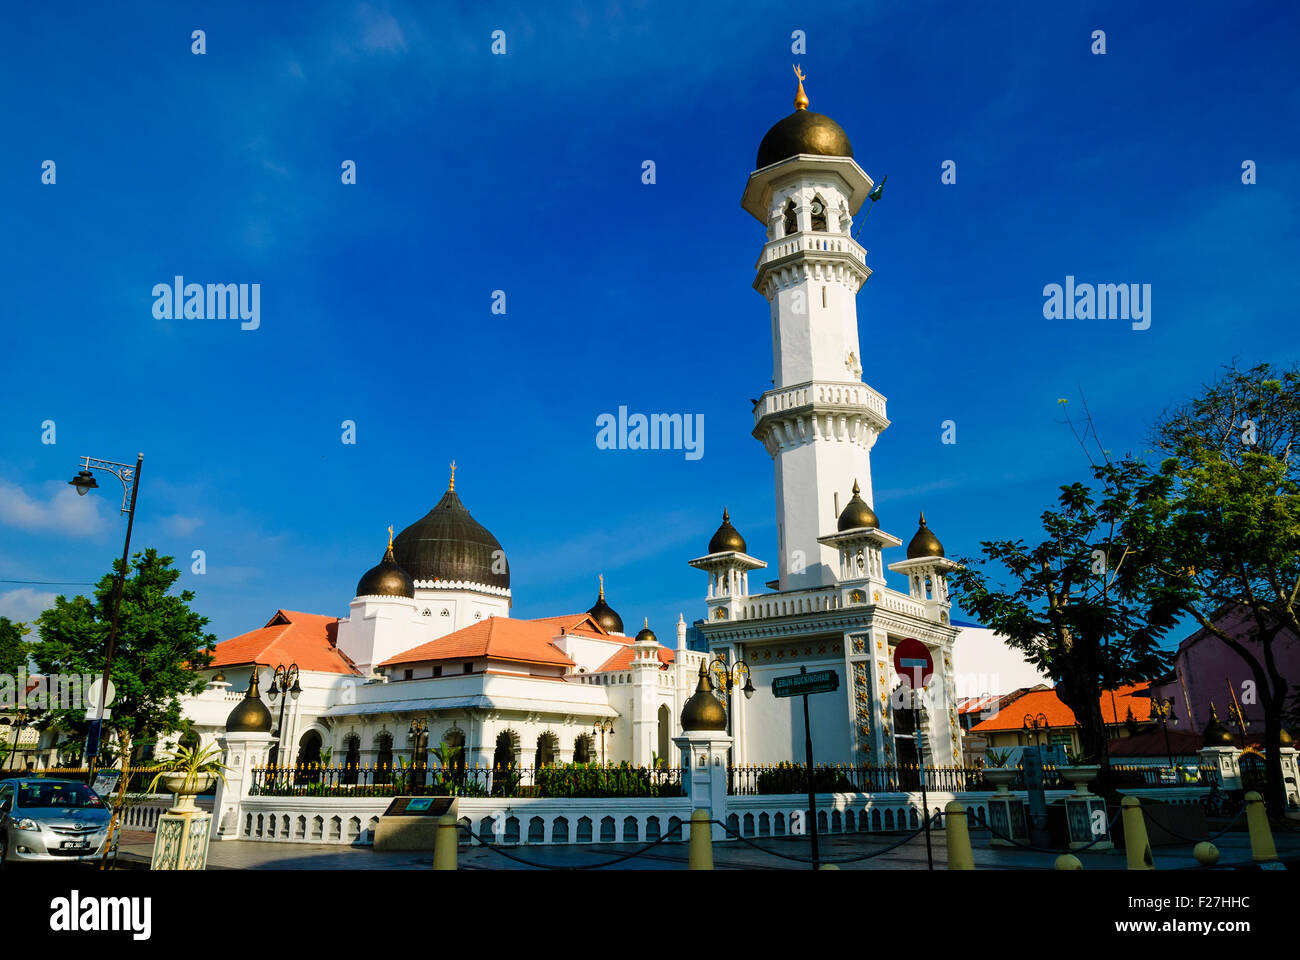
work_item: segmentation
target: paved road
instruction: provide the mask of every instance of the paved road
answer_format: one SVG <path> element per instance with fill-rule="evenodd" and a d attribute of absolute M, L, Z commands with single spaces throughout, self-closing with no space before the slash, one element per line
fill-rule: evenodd
<path fill-rule="evenodd" d="M 430 852 L 378 853 L 370 847 L 246 841 L 225 841 L 211 845 L 208 869 L 313 870 L 430 870 L 433 856 Z M 809 857 L 809 840 L 767 837 L 755 841 L 763 850 L 737 840 L 714 845 L 715 869 L 810 869 L 810 865 L 776 857 Z M 548 846 L 518 846 L 505 848 L 509 853 L 537 863 L 573 867 L 605 863 L 630 853 L 628 845 L 585 844 Z M 989 848 L 986 838 L 975 834 L 974 855 L 977 869 L 1052 869 L 1055 855 L 1020 849 Z M 924 837 L 920 836 L 871 858 L 839 864 L 840 869 L 925 870 L 927 861 Z M 868 834 L 850 834 L 821 837 L 821 854 L 825 860 L 841 860 L 883 850 L 899 838 Z M 680 870 L 687 867 L 687 846 L 683 843 L 664 843 L 637 857 L 608 865 L 610 869 Z M 459 861 L 461 869 L 539 869 L 510 859 L 491 849 L 461 846 Z M 1196 867 L 1190 844 L 1154 848 L 1154 860 L 1158 870 Z M 1222 864 L 1251 862 L 1249 839 L 1245 833 L 1231 833 L 1218 840 Z M 124 832 L 120 851 L 124 859 L 147 862 L 152 850 L 153 834 Z M 1124 870 L 1127 864 L 1122 850 L 1080 853 L 1085 870 Z M 1300 833 L 1276 833 L 1275 840 L 1281 857 L 1300 857 Z M 946 869 L 947 859 L 944 833 L 933 833 L 933 855 L 936 869 Z"/>

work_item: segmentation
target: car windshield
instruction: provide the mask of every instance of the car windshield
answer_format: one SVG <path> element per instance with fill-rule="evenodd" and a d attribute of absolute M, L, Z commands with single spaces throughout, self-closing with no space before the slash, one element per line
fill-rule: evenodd
<path fill-rule="evenodd" d="M 83 783 L 56 782 L 30 782 L 21 784 L 18 789 L 18 807 L 27 809 L 63 807 L 72 808 L 102 808 L 103 804 L 99 797 Z"/>

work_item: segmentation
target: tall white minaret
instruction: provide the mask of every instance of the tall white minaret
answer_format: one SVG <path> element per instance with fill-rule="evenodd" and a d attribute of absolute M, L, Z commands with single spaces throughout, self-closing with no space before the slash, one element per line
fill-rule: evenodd
<path fill-rule="evenodd" d="M 865 263 L 865 251 L 852 237 L 853 218 L 875 186 L 853 159 L 851 145 L 843 130 L 831 119 L 809 111 L 799 68 L 795 112 L 778 122 L 763 138 L 741 205 L 764 225 L 768 236 L 759 257 L 754 287 L 770 302 L 774 383 L 754 407 L 754 436 L 764 443 L 775 464 L 780 590 L 797 589 L 835 583 L 840 563 L 836 549 L 817 542 L 819 537 L 836 532 L 837 514 L 848 502 L 856 480 L 868 505 L 873 502 L 869 451 L 888 424 L 884 397 L 862 382 L 863 352 L 859 343 L 855 296 L 872 273 Z"/>

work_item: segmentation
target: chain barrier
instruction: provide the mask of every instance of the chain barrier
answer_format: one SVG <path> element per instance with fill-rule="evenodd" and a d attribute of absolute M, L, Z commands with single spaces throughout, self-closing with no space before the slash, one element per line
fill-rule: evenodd
<path fill-rule="evenodd" d="M 458 824 L 458 829 L 477 841 L 481 847 L 488 849 L 508 859 L 536 868 L 554 870 L 585 870 L 602 868 L 626 861 L 642 854 L 669 841 L 684 842 L 682 826 L 675 827 L 659 839 L 629 853 L 601 863 L 576 865 L 550 864 L 534 861 L 508 853 L 497 844 L 479 837 L 473 830 L 462 824 Z"/>
<path fill-rule="evenodd" d="M 1228 825 L 1218 832 L 1201 839 L 1191 838 L 1171 829 L 1154 816 L 1143 806 L 1142 811 L 1144 816 L 1153 824 L 1171 836 L 1179 840 L 1190 843 L 1211 842 L 1220 838 L 1232 829 L 1246 812 L 1246 806 L 1244 802 Z"/>
<path fill-rule="evenodd" d="M 1023 843 L 996 830 L 990 823 L 976 824 L 969 824 L 969 829 L 978 829 L 987 830 L 993 835 L 1018 847 L 1040 853 L 1057 855 L 1078 853 L 1089 848 L 1111 836 L 1115 823 L 1119 821 L 1122 815 L 1121 809 L 1110 821 L 1107 827 L 1107 832 L 1099 835 L 1087 844 L 1077 848 L 1064 850 L 1041 848 Z"/>
<path fill-rule="evenodd" d="M 872 858 L 895 849 L 916 838 L 925 828 L 925 823 L 898 841 L 888 846 L 861 856 L 838 859 L 819 858 L 817 864 L 834 864 L 856 862 Z M 758 845 L 748 838 L 733 830 L 725 823 L 721 821 L 714 820 L 710 822 L 721 826 L 727 833 L 744 842 L 755 849 L 783 859 L 811 865 L 814 861 L 810 858 L 798 857 L 781 853 Z M 932 824 L 942 818 L 936 813 L 931 820 Z"/>

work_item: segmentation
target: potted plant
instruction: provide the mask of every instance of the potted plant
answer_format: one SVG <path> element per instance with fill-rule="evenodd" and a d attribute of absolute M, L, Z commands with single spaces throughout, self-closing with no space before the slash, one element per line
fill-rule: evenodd
<path fill-rule="evenodd" d="M 1066 754 L 1068 763 L 1057 768 L 1060 775 L 1075 787 L 1077 795 L 1088 795 L 1088 784 L 1095 779 L 1101 768 L 1101 764 L 1089 762 L 1089 758 L 1075 752 L 1071 749 L 1067 749 Z"/>
<path fill-rule="evenodd" d="M 177 796 L 176 810 L 193 809 L 195 796 L 210 788 L 219 778 L 224 785 L 225 781 L 223 772 L 226 767 L 220 760 L 221 754 L 220 748 L 214 745 L 205 749 L 193 748 L 181 745 L 173 755 L 159 763 L 160 768 L 148 786 L 148 792 L 153 793 L 160 782 L 171 792 Z"/>
<path fill-rule="evenodd" d="M 1008 786 L 1021 775 L 1021 771 L 1017 768 L 1005 766 L 1011 754 L 1009 750 L 997 750 L 989 749 L 984 756 L 987 764 L 983 769 L 983 776 L 986 782 L 992 785 L 1000 796 L 1008 793 Z"/>

